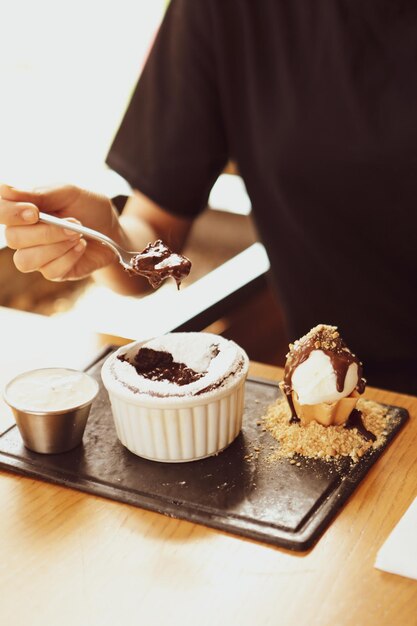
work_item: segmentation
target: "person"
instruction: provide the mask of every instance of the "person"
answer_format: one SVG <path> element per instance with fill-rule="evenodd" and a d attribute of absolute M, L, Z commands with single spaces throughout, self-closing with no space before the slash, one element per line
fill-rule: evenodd
<path fill-rule="evenodd" d="M 253 214 L 271 262 L 273 276 L 287 322 L 289 336 L 295 339 L 320 322 L 336 325 L 347 342 L 362 359 L 368 384 L 417 393 L 417 82 L 414 78 L 417 49 L 417 4 L 407 0 L 319 0 L 311 4 L 301 0 L 172 0 L 107 158 L 108 165 L 124 177 L 134 190 L 120 217 L 108 199 L 71 186 L 34 192 L 1 187 L 0 221 L 7 225 L 6 234 L 17 267 L 24 272 L 39 270 L 49 280 L 73 280 L 92 274 L 125 293 L 141 289 L 141 282 L 127 278 L 104 248 L 36 221 L 39 209 L 67 218 L 73 218 L 112 237 L 129 249 L 139 249 L 155 238 L 167 239 L 170 246 L 180 248 L 186 238 L 193 220 L 206 206 L 210 189 L 229 158 L 237 163 L 252 202 Z"/>

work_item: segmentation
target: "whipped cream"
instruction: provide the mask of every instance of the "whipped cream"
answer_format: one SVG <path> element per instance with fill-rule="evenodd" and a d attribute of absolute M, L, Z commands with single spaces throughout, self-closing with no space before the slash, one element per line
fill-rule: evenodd
<path fill-rule="evenodd" d="M 232 384 L 236 375 L 241 374 L 242 370 L 248 366 L 248 357 L 241 347 L 234 342 L 214 334 L 199 332 L 186 332 L 182 333 L 170 333 L 151 340 L 141 345 L 136 344 L 126 350 L 119 350 L 109 366 L 111 377 L 134 394 L 143 394 L 162 397 L 178 397 L 191 396 L 209 393 L 220 387 L 225 388 Z M 175 363 L 181 363 L 202 376 L 188 384 L 179 385 L 174 381 L 164 379 L 160 380 L 153 380 L 140 373 L 135 369 L 134 358 L 141 348 L 170 353 Z M 120 354 L 124 360 L 119 359 Z"/>
<path fill-rule="evenodd" d="M 5 399 L 8 404 L 20 410 L 31 412 L 45 412 L 66 410 L 80 406 L 89 402 L 96 396 L 98 389 L 98 383 L 85 373 L 65 368 L 45 368 L 26 372 L 18 376 L 7 385 L 5 392 Z"/>

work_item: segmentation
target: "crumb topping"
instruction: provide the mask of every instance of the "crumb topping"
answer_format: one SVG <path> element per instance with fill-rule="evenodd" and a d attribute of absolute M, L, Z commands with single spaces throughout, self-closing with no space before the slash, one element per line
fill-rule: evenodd
<path fill-rule="evenodd" d="M 293 358 L 306 348 L 315 349 L 320 349 L 324 351 L 330 351 L 344 356 L 348 354 L 355 358 L 355 356 L 346 345 L 340 335 L 337 327 L 324 324 L 319 324 L 313 328 L 305 335 L 288 346 L 290 349 L 286 356 L 288 358 Z"/>
<path fill-rule="evenodd" d="M 322 458 L 329 460 L 345 457 L 350 457 L 355 463 L 370 449 L 379 447 L 384 443 L 387 433 L 388 421 L 388 411 L 386 407 L 373 401 L 361 398 L 358 403 L 366 429 L 375 435 L 375 441 L 364 438 L 357 428 L 347 428 L 343 426 L 325 426 L 313 421 L 306 425 L 290 422 L 291 412 L 286 399 L 281 397 L 272 405 L 268 408 L 266 414 L 260 419 L 264 427 L 280 445 L 268 456 L 271 461 L 281 458 L 293 458 L 296 454 L 309 458 Z"/>

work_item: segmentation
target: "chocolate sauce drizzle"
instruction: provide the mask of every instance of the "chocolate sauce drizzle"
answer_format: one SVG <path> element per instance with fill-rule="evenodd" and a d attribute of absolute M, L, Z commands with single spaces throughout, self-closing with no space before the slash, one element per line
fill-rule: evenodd
<path fill-rule="evenodd" d="M 367 429 L 362 419 L 362 412 L 355 408 L 352 411 L 346 423 L 345 424 L 345 428 L 350 429 L 356 428 L 361 436 L 368 441 L 376 441 L 376 435 Z"/>
<path fill-rule="evenodd" d="M 330 359 L 336 379 L 336 387 L 338 392 L 342 392 L 344 388 L 346 375 L 349 367 L 352 363 L 356 363 L 358 367 L 358 381 L 356 389 L 359 394 L 363 393 L 365 388 L 366 382 L 362 376 L 363 370 L 362 364 L 359 360 L 349 349 L 339 334 L 337 327 L 321 324 L 314 328 L 303 337 L 290 346 L 290 350 L 288 354 L 284 372 L 283 389 L 290 407 L 291 413 L 291 421 L 297 421 L 298 419 L 292 398 L 292 377 L 295 370 L 298 366 L 308 359 L 312 351 L 316 350 L 320 350 L 326 354 Z"/>
<path fill-rule="evenodd" d="M 167 277 L 173 277 L 179 290 L 182 280 L 190 274 L 191 266 L 191 262 L 187 257 L 173 252 L 162 240 L 158 240 L 153 243 L 149 243 L 144 250 L 133 258 L 131 262 L 131 267 L 128 271 L 132 274 L 145 276 L 153 288 L 157 288 Z"/>
<path fill-rule="evenodd" d="M 290 418 L 289 423 L 292 424 L 300 423 L 300 420 L 296 414 L 292 399 L 291 397 L 287 396 L 286 396 L 291 408 L 291 404 L 292 406 L 292 414 Z"/>

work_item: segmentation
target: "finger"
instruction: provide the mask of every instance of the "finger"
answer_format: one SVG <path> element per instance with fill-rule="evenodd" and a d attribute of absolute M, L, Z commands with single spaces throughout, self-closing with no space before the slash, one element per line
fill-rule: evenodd
<path fill-rule="evenodd" d="M 0 224 L 3 224 L 7 226 L 14 226 L 26 224 L 33 224 L 37 222 L 39 218 L 39 210 L 34 204 L 27 202 L 15 202 L 2 199 L 0 201 Z"/>
<path fill-rule="evenodd" d="M 64 241 L 75 241 L 80 239 L 81 235 L 72 231 L 42 223 L 38 223 L 29 228 L 26 226 L 13 226 L 5 228 L 5 236 L 7 245 L 14 250 L 48 245 Z"/>
<path fill-rule="evenodd" d="M 82 238 L 78 243 L 62 256 L 41 267 L 39 270 L 46 279 L 53 281 L 61 281 L 66 279 L 67 274 L 69 274 L 74 266 L 79 260 L 84 253 L 88 243 Z"/>
<path fill-rule="evenodd" d="M 64 255 L 70 250 L 79 244 L 81 242 L 75 241 L 66 241 L 44 246 L 36 246 L 31 248 L 19 249 L 14 253 L 14 262 L 18 270 L 24 273 L 27 273 L 40 270 L 44 266 L 58 259 Z"/>
<path fill-rule="evenodd" d="M 4 200 L 26 202 L 34 204 L 41 210 L 47 212 L 54 212 L 58 211 L 69 204 L 75 201 L 81 192 L 80 189 L 72 185 L 67 185 L 59 187 L 43 188 L 31 190 L 26 190 L 17 188 L 3 184 L 0 187 L 0 195 Z"/>
<path fill-rule="evenodd" d="M 26 190 L 20 189 L 4 184 L 0 185 L 0 195 L 3 199 L 11 201 L 29 202 L 39 206 L 41 202 L 42 193 L 40 191 L 32 190 Z"/>

